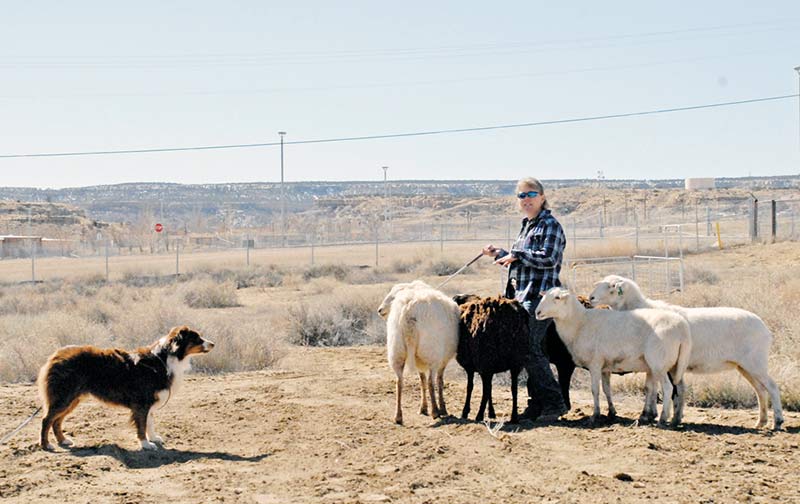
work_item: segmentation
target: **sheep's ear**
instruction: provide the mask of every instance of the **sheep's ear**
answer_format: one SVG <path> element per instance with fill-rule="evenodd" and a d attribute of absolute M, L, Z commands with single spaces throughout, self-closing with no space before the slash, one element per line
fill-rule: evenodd
<path fill-rule="evenodd" d="M 620 281 L 617 281 L 611 285 L 611 290 L 616 292 L 617 295 L 622 296 L 623 294 L 623 286 L 624 282 Z"/>

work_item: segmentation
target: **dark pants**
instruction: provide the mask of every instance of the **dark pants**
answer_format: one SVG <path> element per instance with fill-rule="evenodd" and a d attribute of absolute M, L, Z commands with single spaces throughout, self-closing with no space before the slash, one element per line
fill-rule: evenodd
<path fill-rule="evenodd" d="M 545 413 L 556 412 L 561 412 L 566 409 L 565 404 L 561 395 L 560 388 L 553 375 L 548 358 L 543 352 L 542 345 L 548 327 L 552 320 L 537 321 L 534 314 L 540 300 L 538 296 L 534 300 L 523 301 L 523 306 L 530 315 L 529 334 L 529 343 L 531 351 L 530 359 L 526 369 L 528 374 L 527 387 L 529 398 L 529 406 Z"/>

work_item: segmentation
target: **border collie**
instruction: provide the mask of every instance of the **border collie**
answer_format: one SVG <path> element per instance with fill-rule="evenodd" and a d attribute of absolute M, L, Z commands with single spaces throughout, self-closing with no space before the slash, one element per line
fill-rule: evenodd
<path fill-rule="evenodd" d="M 38 385 L 43 404 L 44 417 L 42 422 L 40 443 L 43 449 L 52 451 L 53 447 L 49 442 L 48 435 L 51 426 L 60 446 L 71 447 L 74 443 L 63 434 L 62 425 L 64 418 L 76 408 L 83 397 L 90 394 L 104 402 L 129 408 L 132 412 L 131 417 L 143 450 L 155 450 L 164 440 L 155 432 L 152 406 L 166 403 L 190 365 L 190 356 L 207 353 L 214 347 L 214 343 L 201 337 L 199 333 L 183 325 L 172 329 L 170 333 L 148 347 L 142 347 L 133 352 L 117 349 L 102 349 L 91 346 L 67 346 L 56 351 L 48 360 L 39 372 Z"/>

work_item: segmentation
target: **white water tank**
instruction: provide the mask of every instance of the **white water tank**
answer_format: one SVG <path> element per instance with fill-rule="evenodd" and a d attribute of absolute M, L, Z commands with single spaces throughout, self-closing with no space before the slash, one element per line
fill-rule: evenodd
<path fill-rule="evenodd" d="M 690 190 L 715 189 L 715 178 L 685 178 L 685 189 Z"/>

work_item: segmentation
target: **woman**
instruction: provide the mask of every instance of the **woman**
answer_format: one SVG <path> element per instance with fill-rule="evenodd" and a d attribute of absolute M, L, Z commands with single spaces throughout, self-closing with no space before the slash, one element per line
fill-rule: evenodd
<path fill-rule="evenodd" d="M 541 297 L 540 293 L 560 285 L 559 276 L 566 239 L 562 226 L 551 214 L 542 184 L 536 178 L 523 178 L 516 185 L 519 208 L 525 216 L 517 239 L 509 252 L 489 244 L 482 249 L 483 254 L 496 258 L 494 263 L 508 268 L 508 281 L 505 295 L 519 300 L 530 316 L 530 334 L 531 358 L 527 367 L 528 377 L 527 386 L 529 398 L 528 407 L 522 415 L 532 420 L 539 419 L 551 422 L 567 411 L 547 358 L 542 351 L 542 342 L 551 320 L 537 321 L 534 314 Z"/>

